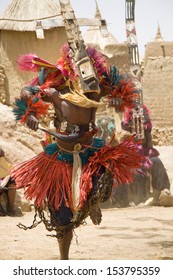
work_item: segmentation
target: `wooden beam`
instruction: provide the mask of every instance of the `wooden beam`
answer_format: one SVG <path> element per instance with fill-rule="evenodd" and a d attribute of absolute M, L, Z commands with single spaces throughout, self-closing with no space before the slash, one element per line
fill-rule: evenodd
<path fill-rule="evenodd" d="M 63 27 L 64 25 L 63 19 L 44 19 L 46 20 L 41 20 L 41 24 L 43 29 L 49 29 L 57 27 Z M 100 26 L 100 27 L 102 26 L 104 21 L 106 20 L 102 19 L 96 19 L 82 18 L 78 18 L 77 21 L 79 26 Z M 40 20 L 39 21 L 40 23 Z"/>

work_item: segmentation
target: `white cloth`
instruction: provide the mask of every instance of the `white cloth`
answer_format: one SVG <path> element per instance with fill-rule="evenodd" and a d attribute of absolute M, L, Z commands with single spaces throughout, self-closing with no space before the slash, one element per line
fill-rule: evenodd
<path fill-rule="evenodd" d="M 72 183 L 71 187 L 72 191 L 72 196 L 74 208 L 75 212 L 76 211 L 79 204 L 80 194 L 80 181 L 82 170 L 82 164 L 81 159 L 79 153 L 80 152 L 74 151 L 73 154 L 73 164 L 72 179 Z"/>

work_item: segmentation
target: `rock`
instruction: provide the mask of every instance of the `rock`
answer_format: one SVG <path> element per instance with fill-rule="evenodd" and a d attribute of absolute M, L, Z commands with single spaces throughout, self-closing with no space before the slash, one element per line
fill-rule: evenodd
<path fill-rule="evenodd" d="M 24 195 L 23 190 L 17 190 L 16 193 L 15 204 L 15 208 L 16 208 L 20 207 L 22 212 L 29 212 L 33 209 L 31 209 L 31 205 L 29 201 L 26 199 L 25 199 Z"/>
<path fill-rule="evenodd" d="M 30 158 L 34 156 L 38 153 L 42 151 L 42 146 L 40 145 L 40 141 L 43 137 L 43 133 L 39 131 L 37 132 L 31 132 L 30 129 L 19 123 L 16 123 L 14 115 L 12 111 L 12 107 L 4 105 L 0 103 L 0 113 L 1 111 L 0 120 L 0 147 L 4 150 L 6 159 L 7 159 L 9 163 L 14 164 L 21 162 Z"/>
<path fill-rule="evenodd" d="M 4 79 L 2 78 L 0 78 L 0 85 L 4 85 Z"/>
<path fill-rule="evenodd" d="M 37 154 L 42 151 L 42 147 L 40 141 L 43 136 L 42 132 L 31 132 L 28 128 L 23 125 L 16 123 L 13 112 L 12 111 L 12 107 L 5 105 L 0 103 L 0 146 L 4 151 L 6 160 L 12 165 L 22 162 L 33 157 Z M 26 212 L 31 211 L 31 207 L 30 203 L 25 199 L 22 191 L 17 191 L 16 193 L 15 206 L 15 210 L 17 213 L 21 212 Z M 6 195 L 1 193 L 1 198 L 3 207 L 6 211 Z"/>
<path fill-rule="evenodd" d="M 172 207 L 173 205 L 173 195 L 171 195 L 171 193 L 167 190 L 163 190 L 162 192 L 161 190 L 160 198 L 159 196 L 158 202 L 160 206 L 168 207 Z"/>

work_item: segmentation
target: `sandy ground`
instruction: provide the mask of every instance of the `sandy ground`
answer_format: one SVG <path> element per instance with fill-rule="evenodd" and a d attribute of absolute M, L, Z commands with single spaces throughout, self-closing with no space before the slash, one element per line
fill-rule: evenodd
<path fill-rule="evenodd" d="M 76 237 L 73 239 L 70 251 L 70 259 L 75 260 L 82 260 L 121 259 L 140 259 L 144 260 L 149 259 L 173 259 L 173 221 L 172 208 L 156 207 L 135 208 L 115 209 L 109 209 L 103 210 L 103 220 L 100 226 L 94 226 L 91 221 L 87 218 L 87 225 L 81 227 L 75 230 Z M 20 222 L 29 225 L 32 223 L 33 213 L 29 212 L 22 217 L 15 218 L 7 217 L 1 217 L 1 241 L 0 260 L 23 260 L 28 259 L 37 260 L 42 260 L 46 259 L 53 260 L 59 259 L 58 247 L 56 238 L 47 236 L 47 232 L 43 224 L 38 225 L 35 229 L 25 231 L 15 226 Z M 77 237 L 78 244 L 75 242 Z"/>
<path fill-rule="evenodd" d="M 139 206 L 137 207 L 102 209 L 102 223 L 98 226 L 93 225 L 89 218 L 86 220 L 87 224 L 76 229 L 74 238 L 73 238 L 70 250 L 70 259 L 75 260 L 102 260 L 106 259 L 133 260 L 145 260 L 149 259 L 172 260 L 173 258 L 173 207 L 157 207 Z M 35 228 L 27 231 L 18 228 L 17 225 L 20 222 L 28 226 L 32 224 L 34 212 L 24 213 L 23 217 L 0 217 L 0 231 L 1 241 L 0 260 L 54 260 L 59 259 L 59 252 L 56 238 L 47 236 L 48 233 L 42 223 Z M 161 158 L 167 169 L 171 183 L 173 178 L 172 167 L 173 147 L 160 147 L 159 150 L 161 154 Z"/>

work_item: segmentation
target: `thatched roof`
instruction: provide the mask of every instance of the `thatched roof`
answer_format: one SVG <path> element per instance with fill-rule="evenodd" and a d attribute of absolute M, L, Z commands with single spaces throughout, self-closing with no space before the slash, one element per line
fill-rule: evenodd
<path fill-rule="evenodd" d="M 62 18 L 60 12 L 59 0 L 42 0 L 44 1 L 38 0 L 12 0 L 10 4 L 1 16 L 0 19 L 0 29 L 3 30 L 27 31 L 35 31 L 37 22 L 41 21 L 43 29 L 48 29 L 57 26 L 57 22 L 59 22 L 58 26 L 59 25 L 62 26 Z"/>
<path fill-rule="evenodd" d="M 118 43 L 115 37 L 110 33 L 109 32 L 107 36 L 103 36 L 101 32 L 99 27 L 94 27 L 93 25 L 93 27 L 88 29 L 84 36 L 85 43 L 89 45 L 95 46 L 99 46 L 100 49 L 103 50 L 108 46 L 113 46 Z"/>
<path fill-rule="evenodd" d="M 99 49 L 105 54 L 110 57 L 112 56 L 112 53 L 108 50 L 114 48 L 114 46 L 118 43 L 115 37 L 108 31 L 107 26 L 105 23 L 104 30 L 104 34 L 99 26 L 91 26 L 87 31 L 84 36 L 84 39 L 85 43 L 98 49 Z M 96 0 L 96 8 L 95 17 L 96 19 L 101 20 L 101 14 Z"/>

